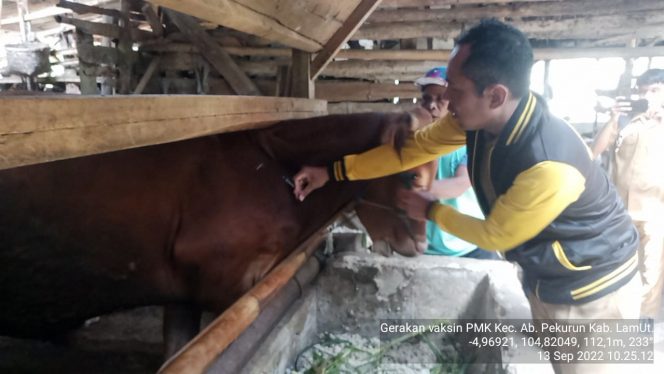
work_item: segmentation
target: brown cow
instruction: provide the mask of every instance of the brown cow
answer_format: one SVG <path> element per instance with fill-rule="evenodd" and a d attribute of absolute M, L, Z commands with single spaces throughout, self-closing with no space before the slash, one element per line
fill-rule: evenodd
<path fill-rule="evenodd" d="M 267 129 L 233 133 L 0 171 L 0 334 L 16 336 L 47 336 L 76 326 L 89 317 L 136 306 L 178 303 L 195 305 L 214 312 L 221 312 L 244 293 L 335 212 L 359 194 L 380 204 L 391 205 L 394 196 L 389 193 L 379 196 L 374 191 L 393 191 L 400 182 L 394 177 L 375 181 L 331 184 L 301 203 L 292 198 L 291 187 L 284 181 L 303 164 L 325 164 L 346 154 L 363 151 L 386 141 L 397 145 L 402 142 L 411 120 L 408 114 L 361 114 L 288 121 Z M 388 241 L 406 253 L 419 253 L 424 247 L 424 224 L 412 221 L 406 226 L 400 216 L 390 211 L 379 211 Z"/>

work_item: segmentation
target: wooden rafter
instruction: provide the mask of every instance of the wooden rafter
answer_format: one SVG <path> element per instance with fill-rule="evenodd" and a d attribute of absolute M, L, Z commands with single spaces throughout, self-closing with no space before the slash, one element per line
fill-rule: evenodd
<path fill-rule="evenodd" d="M 223 0 L 150 0 L 151 2 L 216 24 L 221 25 L 254 35 L 265 37 L 271 40 L 279 39 L 285 44 L 305 51 L 314 52 L 322 48 L 321 43 L 285 26 L 269 15 L 260 13 L 238 2 Z"/>
<path fill-rule="evenodd" d="M 166 8 L 165 12 L 171 20 L 190 41 L 192 44 L 196 45 L 204 58 L 226 79 L 237 94 L 244 95 L 251 95 L 256 96 L 261 94 L 259 90 L 229 55 L 213 38 L 209 36 L 196 20 L 189 16 Z"/>
<path fill-rule="evenodd" d="M 342 25 L 327 42 L 321 51 L 318 52 L 311 65 L 311 80 L 315 79 L 325 68 L 344 44 L 370 15 L 380 2 L 380 0 L 362 0 Z"/>
<path fill-rule="evenodd" d="M 58 7 L 63 8 L 69 9 L 73 11 L 78 14 L 85 14 L 89 13 L 100 14 L 118 18 L 121 17 L 121 12 L 117 10 L 88 5 L 64 0 L 60 0 L 57 5 Z"/>
<path fill-rule="evenodd" d="M 154 34 L 158 37 L 162 37 L 164 33 L 163 25 L 153 6 L 151 4 L 145 3 L 141 9 L 141 11 L 150 25 Z"/>
<path fill-rule="evenodd" d="M 476 4 L 498 4 L 507 3 L 530 2 L 552 1 L 550 0 L 383 0 L 380 7 L 387 8 L 401 8 L 414 7 L 437 6 L 461 5 Z"/>
<path fill-rule="evenodd" d="M 660 0 L 585 0 L 578 1 L 528 2 L 478 7 L 457 7 L 449 9 L 383 9 L 375 11 L 368 19 L 369 23 L 403 22 L 440 21 L 473 21 L 488 17 L 505 18 L 553 16 L 580 16 L 617 15 L 639 11 L 664 11 L 664 2 Z"/>
<path fill-rule="evenodd" d="M 532 38 L 547 39 L 599 39 L 631 33 L 638 37 L 642 34 L 647 35 L 656 34 L 660 35 L 664 34 L 664 12 L 656 12 L 644 11 L 617 15 L 578 17 L 560 19 L 530 20 L 516 19 L 508 22 Z M 450 38 L 458 35 L 468 25 L 457 22 L 434 21 L 419 21 L 415 22 L 400 22 L 367 24 L 357 30 L 351 39 L 364 39 L 379 40 L 408 38 L 431 37 Z"/>
<path fill-rule="evenodd" d="M 664 46 L 652 46 L 650 47 L 622 48 L 618 47 L 606 48 L 535 48 L 533 52 L 536 60 L 551 59 L 579 58 L 583 57 L 592 58 L 615 57 L 630 57 L 635 58 L 639 57 L 664 56 Z M 345 49 L 339 51 L 335 57 L 356 60 L 390 60 L 413 61 L 434 60 L 447 61 L 451 53 L 450 49 L 422 50 L 379 50 Z M 248 47 L 231 47 L 223 46 L 224 50 L 232 55 L 245 56 L 281 57 L 287 58 L 291 57 L 291 49 L 283 48 Z M 144 45 L 140 50 L 148 52 L 163 52 L 198 53 L 198 49 L 194 45 L 173 43 L 166 45 Z"/>

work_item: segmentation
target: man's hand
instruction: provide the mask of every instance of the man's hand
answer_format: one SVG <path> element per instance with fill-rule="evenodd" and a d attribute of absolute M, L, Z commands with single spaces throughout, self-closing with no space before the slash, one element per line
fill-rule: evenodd
<path fill-rule="evenodd" d="M 415 220 L 425 221 L 429 218 L 426 215 L 430 205 L 438 200 L 434 195 L 426 191 L 418 191 L 403 189 L 403 188 L 398 191 L 398 207 L 404 210 L 409 217 Z"/>
<path fill-rule="evenodd" d="M 302 201 L 313 191 L 323 186 L 329 179 L 328 170 L 324 167 L 320 167 L 304 166 L 293 178 L 295 186 L 294 189 L 294 194 L 297 200 Z"/>

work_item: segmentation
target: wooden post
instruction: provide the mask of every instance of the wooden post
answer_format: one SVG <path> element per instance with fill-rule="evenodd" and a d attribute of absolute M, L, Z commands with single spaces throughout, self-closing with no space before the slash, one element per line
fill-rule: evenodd
<path fill-rule="evenodd" d="M 117 93 L 122 94 L 129 94 L 131 89 L 132 70 L 134 59 L 134 53 L 132 49 L 131 26 L 129 18 L 130 4 L 128 0 L 121 0 L 121 12 L 122 14 L 119 21 L 119 26 L 121 27 L 120 36 L 117 46 L 117 48 L 120 53 L 120 60 L 118 64 L 118 70 L 119 76 L 116 88 Z"/>
<path fill-rule="evenodd" d="M 18 15 L 19 19 L 19 26 L 21 38 L 22 42 L 27 43 L 29 40 L 31 31 L 30 28 L 30 23 L 25 20 L 25 18 L 29 11 L 28 8 L 28 0 L 17 0 L 16 2 Z"/>
<path fill-rule="evenodd" d="M 112 78 L 105 75 L 101 77 L 100 92 L 103 95 L 112 95 L 113 93 L 114 83 Z M 112 48 L 112 42 L 111 38 L 107 37 L 101 37 L 101 46 L 109 48 Z M 113 17 L 107 15 L 102 18 L 104 23 L 112 24 L 114 21 Z"/>
<path fill-rule="evenodd" d="M 75 33 L 76 39 L 77 52 L 79 60 L 79 66 L 80 88 L 81 94 L 86 95 L 95 95 L 99 93 L 98 91 L 96 79 L 96 65 L 90 62 L 85 60 L 85 56 L 91 55 L 85 51 L 86 49 L 91 50 L 94 48 L 92 35 L 86 33 L 80 30 L 76 29 Z"/>
<path fill-rule="evenodd" d="M 290 92 L 292 97 L 313 98 L 315 95 L 315 91 L 313 81 L 310 77 L 311 71 L 311 54 L 307 52 L 295 49 L 294 49 L 292 53 L 291 79 Z"/>

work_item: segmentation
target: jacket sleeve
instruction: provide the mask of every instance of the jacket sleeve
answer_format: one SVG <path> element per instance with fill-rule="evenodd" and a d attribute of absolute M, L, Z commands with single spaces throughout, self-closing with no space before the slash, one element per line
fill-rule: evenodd
<path fill-rule="evenodd" d="M 418 130 L 408 138 L 403 148 L 398 152 L 390 145 L 383 145 L 360 154 L 348 155 L 341 160 L 334 163 L 330 166 L 330 174 L 331 178 L 338 181 L 345 180 L 356 180 L 371 179 L 393 174 L 410 169 L 430 161 L 455 150 L 464 145 L 466 140 L 466 135 L 450 114 L 425 127 Z"/>
<path fill-rule="evenodd" d="M 513 184 L 503 195 L 499 196 L 485 220 L 478 219 L 461 213 L 450 207 L 437 203 L 429 210 L 429 218 L 445 231 L 464 240 L 472 243 L 483 249 L 501 251 L 510 250 L 533 238 L 544 229 L 571 204 L 576 201 L 585 189 L 585 178 L 577 169 L 568 164 L 552 161 L 545 161 L 537 164 L 518 175 Z"/>

